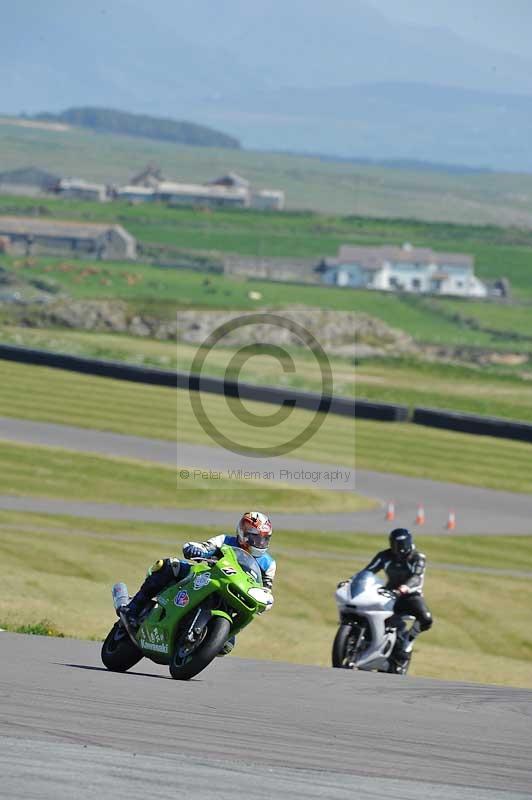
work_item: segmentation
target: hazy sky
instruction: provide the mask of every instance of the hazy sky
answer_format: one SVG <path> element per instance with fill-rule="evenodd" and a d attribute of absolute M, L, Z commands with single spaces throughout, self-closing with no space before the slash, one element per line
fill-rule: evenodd
<path fill-rule="evenodd" d="M 532 53 L 532 0 L 367 0 L 367 2 L 390 18 L 422 25 L 431 25 L 447 27 L 457 34 L 494 48 L 530 57 Z"/>

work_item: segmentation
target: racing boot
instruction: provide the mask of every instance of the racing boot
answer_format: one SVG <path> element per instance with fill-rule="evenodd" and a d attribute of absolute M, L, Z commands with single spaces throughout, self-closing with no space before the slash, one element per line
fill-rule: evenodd
<path fill-rule="evenodd" d="M 413 640 L 410 636 L 410 632 L 403 632 L 398 635 L 396 643 L 390 657 L 389 669 L 389 673 L 396 674 L 405 674 L 408 670 L 413 648 Z"/>
<path fill-rule="evenodd" d="M 122 618 L 123 618 L 130 633 L 135 634 L 139 627 L 140 623 L 139 618 L 140 614 L 147 603 L 146 598 L 143 593 L 139 591 L 130 601 L 127 605 L 124 605 L 117 609 L 117 614 Z"/>

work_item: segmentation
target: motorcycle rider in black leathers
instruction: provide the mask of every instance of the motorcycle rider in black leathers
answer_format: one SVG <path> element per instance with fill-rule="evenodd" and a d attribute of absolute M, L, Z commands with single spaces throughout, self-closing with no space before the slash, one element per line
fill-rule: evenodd
<path fill-rule="evenodd" d="M 412 615 L 417 619 L 408 633 L 399 634 L 391 659 L 391 670 L 400 673 L 405 672 L 411 656 L 413 640 L 422 632 L 432 627 L 433 619 L 423 597 L 423 587 L 426 562 L 425 556 L 416 549 L 411 532 L 404 528 L 398 528 L 391 531 L 389 538 L 390 548 L 377 553 L 365 569 L 375 573 L 381 570 L 385 571 L 387 578 L 386 588 L 393 591 L 397 598 L 393 612 L 399 615 Z"/>

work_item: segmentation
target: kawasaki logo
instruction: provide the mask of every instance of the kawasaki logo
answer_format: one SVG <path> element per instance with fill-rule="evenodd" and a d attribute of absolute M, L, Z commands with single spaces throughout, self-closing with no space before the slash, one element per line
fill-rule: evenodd
<path fill-rule="evenodd" d="M 151 650 L 162 653 L 168 653 L 168 646 L 165 644 L 155 644 L 147 641 L 143 638 L 140 643 L 141 648 Z"/>

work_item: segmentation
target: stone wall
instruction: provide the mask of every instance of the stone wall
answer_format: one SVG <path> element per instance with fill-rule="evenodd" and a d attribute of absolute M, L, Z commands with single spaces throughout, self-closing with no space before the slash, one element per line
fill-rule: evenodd
<path fill-rule="evenodd" d="M 242 276 L 269 280 L 312 283 L 319 283 L 319 277 L 314 271 L 317 262 L 313 259 L 274 258 L 238 256 L 226 255 L 224 259 L 224 274 Z"/>

